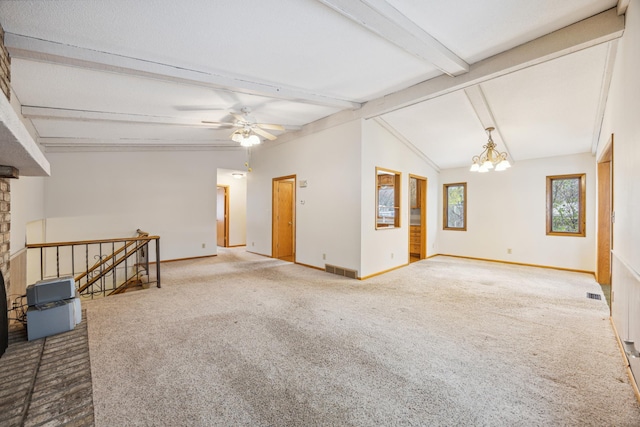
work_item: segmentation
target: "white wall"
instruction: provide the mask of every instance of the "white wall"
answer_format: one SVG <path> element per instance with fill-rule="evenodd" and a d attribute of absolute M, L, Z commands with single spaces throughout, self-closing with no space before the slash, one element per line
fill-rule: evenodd
<path fill-rule="evenodd" d="M 428 178 L 427 199 L 427 257 L 436 253 L 436 228 L 439 205 L 437 196 L 439 184 L 438 173 L 422 159 L 385 129 L 373 120 L 364 120 L 362 124 L 362 172 L 361 176 L 362 184 L 360 225 L 361 231 L 361 258 L 360 277 L 365 277 L 409 263 L 409 173 Z M 401 172 L 401 223 L 399 228 L 381 229 L 375 230 L 376 211 L 376 166 Z"/>
<path fill-rule="evenodd" d="M 614 133 L 614 168 L 613 172 L 614 188 L 613 194 L 615 217 L 613 228 L 613 259 L 612 290 L 613 294 L 612 313 L 616 327 L 621 339 L 636 342 L 636 348 L 640 349 L 640 169 L 640 124 L 638 118 L 640 114 L 640 36 L 640 5 L 637 0 L 630 2 L 625 19 L 625 32 L 619 44 L 605 116 L 598 147 L 599 154 L 604 149 L 608 139 Z M 640 379 L 640 359 L 629 359 L 636 380 Z"/>
<path fill-rule="evenodd" d="M 445 170 L 441 172 L 441 184 L 439 188 L 439 200 L 442 201 L 442 184 L 467 182 L 467 231 L 442 230 L 442 210 L 439 210 L 438 228 L 439 232 L 439 253 L 444 254 L 482 258 L 589 271 L 595 271 L 595 189 L 596 181 L 594 157 L 589 153 L 575 155 L 515 162 L 512 168 L 502 172 L 473 173 L 464 168 Z M 586 172 L 586 237 L 546 236 L 546 176 Z M 506 252 L 510 247 L 512 254 Z"/>
<path fill-rule="evenodd" d="M 296 262 L 322 268 L 326 263 L 357 270 L 360 264 L 360 121 L 355 121 L 276 145 L 262 147 L 253 153 L 251 165 L 253 170 L 248 176 L 247 221 L 247 250 L 270 256 L 272 252 L 272 178 L 296 174 L 298 184 L 296 191 Z M 301 180 L 307 180 L 307 188 L 298 187 Z M 326 260 L 321 256 L 326 253 Z"/>
<path fill-rule="evenodd" d="M 134 236 L 137 228 L 161 237 L 161 259 L 174 259 L 216 254 L 216 191 L 217 171 L 219 167 L 232 169 L 242 167 L 245 160 L 245 153 L 241 151 L 143 151 L 139 152 L 98 152 L 52 153 L 47 154 L 51 164 L 51 177 L 45 181 L 45 208 L 47 242 Z"/>
<path fill-rule="evenodd" d="M 241 246 L 246 244 L 246 210 L 247 188 L 247 170 L 242 170 L 218 169 L 217 174 L 217 185 L 227 186 L 229 190 L 229 227 L 228 246 Z M 231 174 L 235 172 L 243 173 L 244 177 L 240 179 L 234 178 Z"/>
<path fill-rule="evenodd" d="M 49 178 L 33 177 L 21 177 L 17 179 L 10 180 L 11 190 L 11 210 L 10 251 L 12 256 L 25 247 L 27 231 L 27 224 L 34 221 L 38 221 L 44 219 L 44 182 Z"/>

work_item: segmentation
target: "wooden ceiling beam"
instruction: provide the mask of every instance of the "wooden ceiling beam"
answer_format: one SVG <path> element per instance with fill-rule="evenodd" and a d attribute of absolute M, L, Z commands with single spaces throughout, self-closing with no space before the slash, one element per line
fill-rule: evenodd
<path fill-rule="evenodd" d="M 489 127 L 493 127 L 492 136 L 493 141 L 496 143 L 498 151 L 502 152 L 506 152 L 511 163 L 515 162 L 504 139 L 483 91 L 480 85 L 475 85 L 464 89 L 465 93 L 481 124 L 485 130 Z"/>
<path fill-rule="evenodd" d="M 170 125 L 206 128 L 233 128 L 233 124 L 218 123 L 204 123 L 199 119 L 192 119 L 179 117 L 159 116 L 139 114 L 120 113 L 97 111 L 23 105 L 21 108 L 21 112 L 24 117 L 30 119 L 62 120 L 83 121 L 87 121 L 91 122 L 100 121 L 124 123 L 145 124 Z M 297 125 L 282 124 L 288 130 L 299 130 L 301 127 Z"/>
<path fill-rule="evenodd" d="M 364 104 L 360 112 L 364 118 L 369 118 L 434 98 L 543 63 L 575 52 L 620 38 L 624 31 L 624 17 L 617 15 L 616 7 L 501 53 L 471 65 L 469 72 L 456 77 L 440 76 L 423 82 Z"/>
<path fill-rule="evenodd" d="M 625 28 L 624 17 L 618 15 L 615 7 L 606 11 L 481 61 L 471 65 L 468 73 L 453 77 L 443 75 L 420 83 L 410 87 L 368 102 L 357 110 L 345 110 L 306 125 L 299 131 L 286 134 L 278 139 L 279 144 L 304 135 L 359 119 L 369 119 L 460 90 L 503 76 L 592 47 L 617 40 L 622 36 Z"/>
<path fill-rule="evenodd" d="M 222 72 L 207 72 L 99 51 L 5 32 L 5 45 L 13 58 L 18 58 L 52 63 L 88 69 L 156 79 L 170 82 L 195 85 L 214 89 L 268 97 L 341 109 L 358 109 L 362 104 L 352 101 L 333 97 L 298 88 L 286 86 L 271 82 L 261 81 L 247 76 L 226 74 Z"/>
<path fill-rule="evenodd" d="M 318 0 L 335 11 L 375 34 L 394 44 L 409 53 L 434 66 L 449 76 L 455 76 L 469 72 L 469 65 L 414 22 L 400 12 L 385 0 Z"/>

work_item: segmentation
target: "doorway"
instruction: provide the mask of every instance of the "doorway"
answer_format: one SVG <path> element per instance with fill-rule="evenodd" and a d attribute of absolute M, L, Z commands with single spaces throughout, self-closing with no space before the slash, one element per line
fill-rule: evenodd
<path fill-rule="evenodd" d="M 228 247 L 229 221 L 229 186 L 217 186 L 217 218 L 216 222 L 217 226 L 217 246 Z"/>
<path fill-rule="evenodd" d="M 272 210 L 272 257 L 286 261 L 295 262 L 295 194 L 296 176 L 292 175 L 273 179 Z"/>
<path fill-rule="evenodd" d="M 426 222 L 426 212 L 427 178 L 409 174 L 410 221 L 409 232 L 409 258 L 410 262 L 415 262 L 426 258 L 426 239 L 427 235 Z"/>
<path fill-rule="evenodd" d="M 613 156 L 614 136 L 612 134 L 597 164 L 598 219 L 597 226 L 597 256 L 596 275 L 598 283 L 602 286 L 607 301 L 611 307 L 610 295 L 611 289 L 611 251 L 613 247 Z"/>

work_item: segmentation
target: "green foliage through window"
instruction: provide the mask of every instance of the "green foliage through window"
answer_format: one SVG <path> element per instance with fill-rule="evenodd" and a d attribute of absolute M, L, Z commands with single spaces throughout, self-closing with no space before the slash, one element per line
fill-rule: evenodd
<path fill-rule="evenodd" d="M 456 184 L 444 184 L 444 229 L 462 230 L 466 230 L 466 183 L 460 183 Z"/>
<path fill-rule="evenodd" d="M 568 175 L 551 177 L 547 177 L 547 234 L 584 235 L 584 185 L 585 177 L 583 173 L 580 175 Z"/>

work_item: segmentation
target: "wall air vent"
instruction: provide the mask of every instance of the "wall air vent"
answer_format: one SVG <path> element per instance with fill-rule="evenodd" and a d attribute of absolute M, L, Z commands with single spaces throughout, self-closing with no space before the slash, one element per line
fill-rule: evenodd
<path fill-rule="evenodd" d="M 599 300 L 601 300 L 601 295 L 599 294 L 591 293 L 587 292 L 587 298 Z"/>
<path fill-rule="evenodd" d="M 325 264 L 325 270 L 326 272 L 354 279 L 357 279 L 357 272 L 358 271 L 345 268 L 327 264 Z"/>

